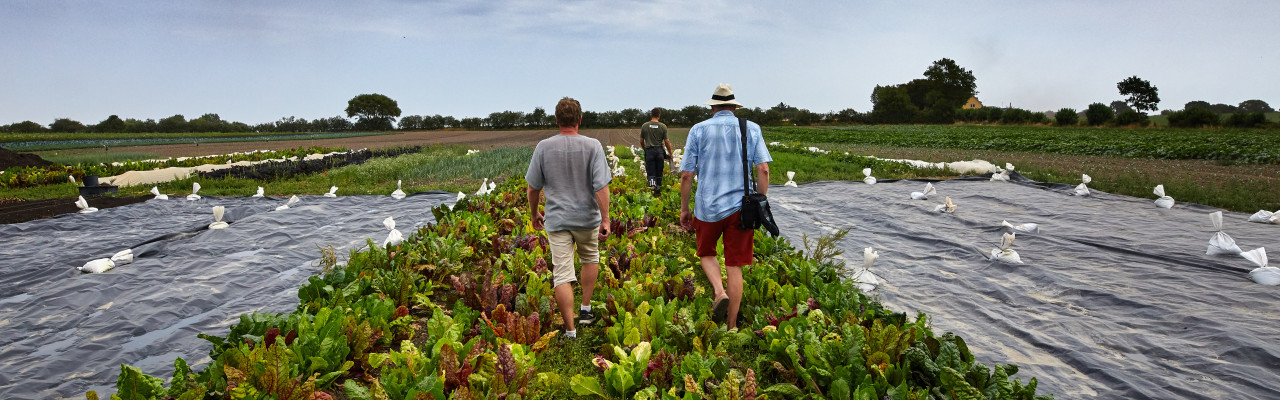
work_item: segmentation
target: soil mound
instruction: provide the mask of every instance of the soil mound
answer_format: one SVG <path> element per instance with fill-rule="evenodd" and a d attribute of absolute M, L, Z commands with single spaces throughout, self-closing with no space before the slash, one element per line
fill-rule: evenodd
<path fill-rule="evenodd" d="M 55 163 L 45 160 L 37 155 L 30 153 L 19 153 L 0 147 L 0 170 L 17 167 L 40 166 L 44 166 L 55 165 Z"/>

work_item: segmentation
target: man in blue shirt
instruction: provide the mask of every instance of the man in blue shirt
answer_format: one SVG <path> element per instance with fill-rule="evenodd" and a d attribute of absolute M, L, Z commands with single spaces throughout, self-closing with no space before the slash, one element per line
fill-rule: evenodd
<path fill-rule="evenodd" d="M 753 263 L 754 230 L 740 229 L 740 208 L 745 192 L 741 135 L 738 121 L 733 111 L 742 105 L 735 100 L 731 87 L 722 83 L 716 89 L 707 105 L 711 106 L 713 117 L 697 124 L 689 130 L 681 170 L 681 223 L 685 228 L 694 230 L 700 263 L 714 290 L 713 319 L 717 322 L 727 321 L 729 330 L 735 328 L 743 290 L 742 267 Z M 766 194 L 769 184 L 769 163 L 771 159 L 758 124 L 747 122 L 747 160 L 755 169 L 755 192 Z M 727 291 L 722 278 L 716 248 L 722 237 L 725 255 L 725 269 L 728 280 Z M 695 206 L 691 214 L 689 203 L 695 173 L 699 179 Z"/>

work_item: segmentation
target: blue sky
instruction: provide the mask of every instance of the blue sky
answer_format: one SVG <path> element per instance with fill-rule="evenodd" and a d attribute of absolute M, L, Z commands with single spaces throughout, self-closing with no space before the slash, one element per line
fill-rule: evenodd
<path fill-rule="evenodd" d="M 705 102 L 718 83 L 731 83 L 744 105 L 767 108 L 781 102 L 819 112 L 850 108 L 868 112 L 871 89 L 878 84 L 899 84 L 918 77 L 932 61 L 946 57 L 973 71 L 984 103 L 1042 111 L 1121 99 L 1115 83 L 1135 74 L 1160 89 L 1160 109 L 1179 109 L 1191 99 L 1230 104 L 1257 98 L 1280 107 L 1280 4 L 1273 1 L 908 1 L 487 1 L 118 1 L 0 0 L 0 125 L 29 119 L 46 125 L 61 116 L 93 124 L 112 114 L 139 119 L 217 112 L 223 119 L 259 124 L 292 115 L 309 119 L 341 115 L 351 96 L 378 92 L 397 100 L 405 115 L 437 114 L 470 117 L 506 110 L 552 109 L 561 96 L 577 97 L 588 111 L 683 106 Z"/>

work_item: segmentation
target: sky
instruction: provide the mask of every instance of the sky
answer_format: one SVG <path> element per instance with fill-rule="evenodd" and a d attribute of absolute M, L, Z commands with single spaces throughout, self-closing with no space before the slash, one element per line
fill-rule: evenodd
<path fill-rule="evenodd" d="M 1187 101 L 1234 104 L 1256 98 L 1280 107 L 1280 1 L 1242 1 L 782 1 L 726 0 L 516 1 L 392 0 L 348 1 L 148 0 L 124 1 L 0 0 L 0 125 L 28 120 L 47 125 L 59 117 L 94 124 L 111 115 L 141 119 L 218 113 L 222 119 L 256 124 L 291 116 L 312 119 L 343 115 L 348 100 L 358 94 L 381 93 L 397 101 L 404 115 L 487 116 L 490 112 L 551 110 L 562 96 L 577 98 L 588 111 L 685 107 L 705 102 L 720 82 L 732 85 L 739 103 L 765 109 L 780 103 L 820 112 L 869 109 L 873 86 L 905 83 L 920 76 L 933 61 L 948 57 L 976 75 L 978 96 L 985 104 L 1043 111 L 1121 100 L 1115 83 L 1135 75 L 1158 87 L 1161 109 L 1180 109 Z"/>

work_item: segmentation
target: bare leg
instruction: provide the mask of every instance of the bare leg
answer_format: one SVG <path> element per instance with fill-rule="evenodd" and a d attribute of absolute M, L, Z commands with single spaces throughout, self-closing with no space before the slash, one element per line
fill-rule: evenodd
<path fill-rule="evenodd" d="M 559 285 L 554 288 L 554 296 L 558 307 L 561 313 L 566 331 L 575 331 L 576 329 L 574 322 L 574 318 L 576 315 L 573 303 L 574 297 L 571 282 Z"/>
<path fill-rule="evenodd" d="M 728 285 L 727 292 L 728 290 L 729 301 L 727 321 L 728 329 L 732 329 L 736 328 L 737 318 L 742 298 L 744 281 L 741 266 L 727 266 Z"/>
<path fill-rule="evenodd" d="M 584 306 L 590 306 L 594 288 L 595 288 L 599 272 L 599 263 L 594 264 L 584 264 L 581 273 L 580 281 L 583 294 L 581 305 Z"/>
<path fill-rule="evenodd" d="M 720 264 L 715 256 L 700 257 L 700 263 L 714 291 L 714 299 L 719 299 L 727 296 L 724 289 L 721 274 Z"/>

